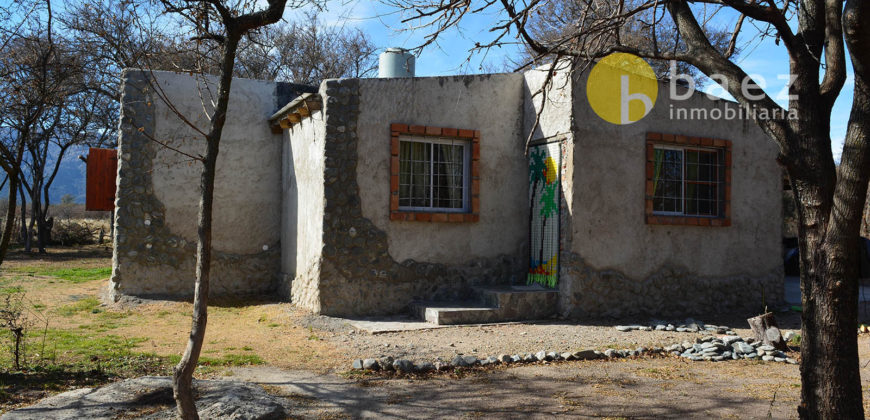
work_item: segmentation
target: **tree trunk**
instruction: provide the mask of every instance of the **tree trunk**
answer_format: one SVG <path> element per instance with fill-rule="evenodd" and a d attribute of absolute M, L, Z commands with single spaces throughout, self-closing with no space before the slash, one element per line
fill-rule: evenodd
<path fill-rule="evenodd" d="M 35 226 L 36 218 L 35 212 L 33 211 L 35 204 L 32 203 L 31 208 L 31 217 L 28 224 L 27 229 L 27 233 L 25 245 L 25 252 L 29 253 L 32 252 L 32 239 L 34 236 L 34 230 Z"/>
<path fill-rule="evenodd" d="M 801 404 L 798 411 L 802 419 L 864 418 L 863 413 L 857 344 L 857 312 L 858 284 L 856 275 L 847 275 L 834 266 L 836 259 L 847 265 L 857 263 L 854 253 L 855 247 L 851 245 L 848 252 L 837 251 L 830 245 L 809 245 L 813 242 L 801 237 L 801 246 L 808 245 L 809 258 L 801 258 L 802 326 L 801 349 Z"/>
<path fill-rule="evenodd" d="M 15 221 L 15 213 L 17 201 L 18 179 L 18 174 L 14 173 L 9 175 L 9 194 L 8 203 L 3 230 L 0 236 L 0 265 L 2 265 L 6 255 L 14 227 Z"/>
<path fill-rule="evenodd" d="M 46 239 L 46 222 L 47 206 L 41 197 L 37 198 L 39 199 L 33 200 L 32 209 L 33 224 L 35 225 L 36 241 L 37 250 L 41 254 L 45 254 L 46 250 L 45 248 L 47 244 Z M 34 195 L 38 197 L 40 193 L 34 186 Z"/>
<path fill-rule="evenodd" d="M 193 373 L 197 365 L 206 331 L 211 255 L 212 215 L 217 157 L 219 153 L 219 145 L 226 117 L 233 74 L 234 59 L 241 34 L 228 28 L 228 34 L 224 47 L 220 80 L 218 89 L 219 95 L 208 135 L 206 137 L 206 152 L 203 162 L 200 184 L 201 199 L 199 209 L 196 277 L 191 331 L 186 349 L 179 363 L 174 369 L 173 382 L 173 392 L 179 415 L 184 420 L 198 419 L 192 388 Z"/>
<path fill-rule="evenodd" d="M 207 313 L 210 274 L 212 213 L 216 160 L 218 152 L 218 144 L 208 140 L 207 150 L 200 179 L 201 198 L 199 209 L 197 255 L 196 275 L 192 327 L 188 344 L 181 360 L 174 370 L 173 381 L 173 389 L 179 415 L 182 419 L 198 419 L 192 388 L 193 373 L 197 365 L 205 335 L 208 314 Z"/>
<path fill-rule="evenodd" d="M 802 387 L 799 414 L 802 419 L 853 419 L 864 418 L 857 346 L 859 246 L 858 236 L 870 175 L 870 50 L 870 29 L 866 25 L 870 10 L 868 1 L 847 1 L 842 20 L 845 37 L 853 64 L 855 80 L 853 101 L 841 161 L 836 174 L 836 187 L 829 191 L 800 188 L 794 192 L 798 200 L 800 225 L 802 310 L 801 371 Z M 826 217 L 819 217 L 815 203 L 831 203 L 822 209 Z M 830 194 L 831 200 L 818 193 Z"/>
<path fill-rule="evenodd" d="M 37 244 L 38 252 L 42 254 L 46 254 L 46 247 L 50 241 L 51 231 L 53 224 L 53 218 L 45 219 L 46 212 L 41 210 L 36 212 L 38 216 L 36 220 Z"/>
<path fill-rule="evenodd" d="M 757 340 L 762 342 L 766 345 L 772 346 L 781 351 L 788 351 L 789 349 L 786 343 L 783 339 L 777 324 L 773 313 L 768 312 L 764 314 L 747 320 Z"/>
<path fill-rule="evenodd" d="M 20 243 L 25 246 L 25 249 L 27 249 L 28 243 L 27 233 L 26 202 L 26 196 L 23 189 L 21 181 L 19 183 L 19 194 L 21 198 L 20 221 Z"/>

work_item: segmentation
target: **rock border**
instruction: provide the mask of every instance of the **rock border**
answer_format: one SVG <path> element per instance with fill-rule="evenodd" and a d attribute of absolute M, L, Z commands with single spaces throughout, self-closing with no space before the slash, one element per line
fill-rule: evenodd
<path fill-rule="evenodd" d="M 594 349 L 586 349 L 573 352 L 560 352 L 543 350 L 533 353 L 479 357 L 472 355 L 457 355 L 450 362 L 437 357 L 433 362 L 416 362 L 406 359 L 395 359 L 390 356 L 377 358 L 355 359 L 352 363 L 352 371 L 393 371 L 406 374 L 445 371 L 455 368 L 487 367 L 503 364 L 525 364 L 545 362 L 581 360 L 614 359 L 630 357 L 643 357 L 664 356 L 679 357 L 693 361 L 704 361 L 719 362 L 731 360 L 754 360 L 795 364 L 799 362 L 787 354 L 750 337 L 740 337 L 732 334 L 719 337 L 710 336 L 698 337 L 692 342 L 686 341 L 665 347 L 626 349 L 608 349 L 602 352 Z"/>

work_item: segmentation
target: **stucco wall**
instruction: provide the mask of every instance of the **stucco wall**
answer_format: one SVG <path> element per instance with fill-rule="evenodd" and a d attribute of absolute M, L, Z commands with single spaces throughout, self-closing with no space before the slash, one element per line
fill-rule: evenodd
<path fill-rule="evenodd" d="M 453 225 L 442 223 L 421 224 L 398 229 L 388 221 L 390 123 L 396 118 L 420 118 L 426 124 L 464 127 L 472 122 L 486 119 L 509 127 L 482 127 L 491 134 L 482 133 L 482 156 L 487 135 L 492 141 L 519 142 L 521 92 L 517 76 L 496 76 L 497 84 L 488 78 L 464 78 L 405 80 L 371 80 L 345 79 L 324 81 L 319 88 L 323 103 L 324 160 L 321 180 L 323 209 L 322 218 L 309 221 L 322 224 L 322 251 L 312 266 L 319 264 L 319 276 L 314 280 L 314 269 L 307 284 L 300 281 L 305 272 L 300 259 L 297 263 L 297 276 L 292 286 L 294 303 L 320 313 L 337 316 L 362 316 L 402 313 L 416 300 L 468 300 L 474 286 L 522 281 L 526 260 L 523 247 L 526 224 L 504 225 L 496 222 Z M 488 162 L 489 178 L 503 173 L 508 180 L 521 177 L 520 190 L 508 193 L 508 185 L 495 178 L 490 181 L 491 190 L 487 195 L 494 205 L 505 201 L 523 203 L 526 193 L 525 163 L 515 152 L 508 156 L 500 155 L 499 148 L 491 144 L 491 160 L 506 159 L 506 169 L 497 169 Z M 514 109 L 504 108 L 502 119 L 485 117 L 492 109 L 482 102 L 476 107 L 455 104 L 456 100 L 471 101 L 465 88 L 491 95 L 504 89 L 512 93 Z M 290 147 L 304 148 L 311 135 L 300 133 L 300 143 L 294 138 Z M 309 290 L 316 287 L 316 299 L 297 295 L 297 289 Z M 508 222 L 523 214 L 523 210 L 505 210 Z M 411 114 L 389 101 L 418 108 Z M 462 112 L 474 114 L 464 116 L 450 110 L 450 104 L 462 107 Z M 499 216 L 484 210 L 480 219 Z M 425 89 L 412 89 L 414 83 L 420 83 Z M 293 149 L 294 165 L 301 163 Z M 370 109 L 378 109 L 387 114 L 373 113 Z M 427 100 L 420 96 L 438 96 Z M 303 206 L 299 203 L 300 220 Z M 393 235 L 399 243 L 391 243 Z M 472 233 L 483 237 L 470 238 Z"/>
<path fill-rule="evenodd" d="M 320 311 L 319 289 L 320 261 L 323 245 L 323 224 L 324 208 L 325 130 L 323 114 L 318 111 L 285 131 L 283 154 L 284 166 L 284 213 L 282 217 L 282 272 L 286 283 L 291 285 L 290 295 L 293 302 L 315 311 Z"/>
<path fill-rule="evenodd" d="M 782 294 L 780 215 L 781 211 L 780 172 L 775 160 L 777 148 L 751 120 L 673 120 L 667 84 L 661 84 L 654 108 L 644 119 L 629 125 L 614 125 L 600 119 L 590 108 L 585 93 L 585 74 L 574 85 L 574 130 L 573 173 L 569 174 L 574 194 L 570 220 L 563 252 L 561 277 L 563 297 L 563 312 L 578 315 L 599 315 L 604 314 L 713 312 L 735 308 L 760 308 L 762 285 L 769 305 L 780 301 Z M 645 135 L 647 131 L 727 139 L 733 141 L 731 227 L 647 225 L 644 218 L 645 179 Z M 737 107 L 728 101 L 712 101 L 701 93 L 687 100 L 673 103 L 674 107 L 716 108 Z"/>
<path fill-rule="evenodd" d="M 572 135 L 571 127 L 572 119 L 572 80 L 567 74 L 567 70 L 559 65 L 548 83 L 547 80 L 550 67 L 529 70 L 523 73 L 523 132 L 524 140 L 528 138 L 531 131 L 531 140 L 551 139 L 555 137 L 568 137 Z M 547 82 L 547 89 L 542 89 Z"/>
<path fill-rule="evenodd" d="M 359 81 L 360 109 L 357 129 L 360 163 L 356 169 L 363 215 L 387 234 L 390 255 L 398 261 L 412 260 L 448 264 L 462 263 L 473 258 L 486 258 L 504 254 L 518 255 L 523 254 L 528 230 L 528 177 L 523 148 L 522 124 L 523 94 L 523 76 L 518 74 L 494 74 L 495 75 L 396 79 L 363 79 Z M 390 123 L 397 123 L 480 130 L 480 221 L 475 223 L 433 223 L 406 221 L 389 221 L 389 203 Z"/>
<path fill-rule="evenodd" d="M 117 198 L 115 255 L 113 263 L 112 290 L 114 294 L 183 296 L 191 294 L 194 277 L 194 255 L 199 194 L 200 164 L 181 154 L 160 145 L 157 141 L 191 154 L 200 154 L 204 149 L 202 137 L 184 123 L 155 92 L 162 92 L 176 109 L 205 132 L 208 124 L 202 103 L 209 103 L 209 92 L 216 92 L 215 79 L 204 80 L 171 72 L 152 72 L 153 77 L 141 71 L 126 71 L 124 80 L 119 145 L 119 184 Z M 267 119 L 275 107 L 275 83 L 235 78 L 233 83 L 226 124 L 223 133 L 216 177 L 213 235 L 214 255 L 211 290 L 214 295 L 256 293 L 272 290 L 276 287 L 280 261 L 281 169 L 281 137 L 270 132 Z"/>

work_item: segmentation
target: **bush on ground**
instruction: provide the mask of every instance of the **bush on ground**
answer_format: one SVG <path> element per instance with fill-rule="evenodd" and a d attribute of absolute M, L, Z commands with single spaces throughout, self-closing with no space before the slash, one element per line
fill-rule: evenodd
<path fill-rule="evenodd" d="M 61 220 L 54 225 L 51 236 L 52 242 L 64 246 L 92 244 L 96 242 L 95 236 L 97 231 L 85 221 L 65 220 Z"/>

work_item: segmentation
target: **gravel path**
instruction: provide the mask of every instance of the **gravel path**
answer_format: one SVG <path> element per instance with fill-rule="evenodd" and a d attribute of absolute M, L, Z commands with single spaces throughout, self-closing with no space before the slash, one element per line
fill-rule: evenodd
<path fill-rule="evenodd" d="M 650 320 L 622 320 L 618 323 L 601 321 L 578 323 L 563 321 L 475 326 L 461 326 L 424 330 L 372 334 L 354 329 L 345 320 L 321 316 L 308 316 L 303 325 L 326 333 L 322 338 L 333 344 L 351 358 L 375 358 L 385 356 L 421 361 L 440 357 L 448 360 L 456 355 L 468 355 L 483 356 L 503 354 L 532 353 L 542 350 L 562 352 L 586 349 L 605 350 L 609 348 L 622 349 L 634 349 L 638 347 L 662 347 L 691 340 L 709 333 L 691 333 L 668 331 L 641 331 L 619 332 L 613 326 L 620 324 L 645 324 Z M 750 336 L 751 332 L 744 320 L 741 326 L 736 319 L 726 323 L 721 320 L 709 320 L 712 324 L 730 326 L 739 336 Z M 796 314 L 782 314 L 777 316 L 783 328 L 795 327 Z"/>

